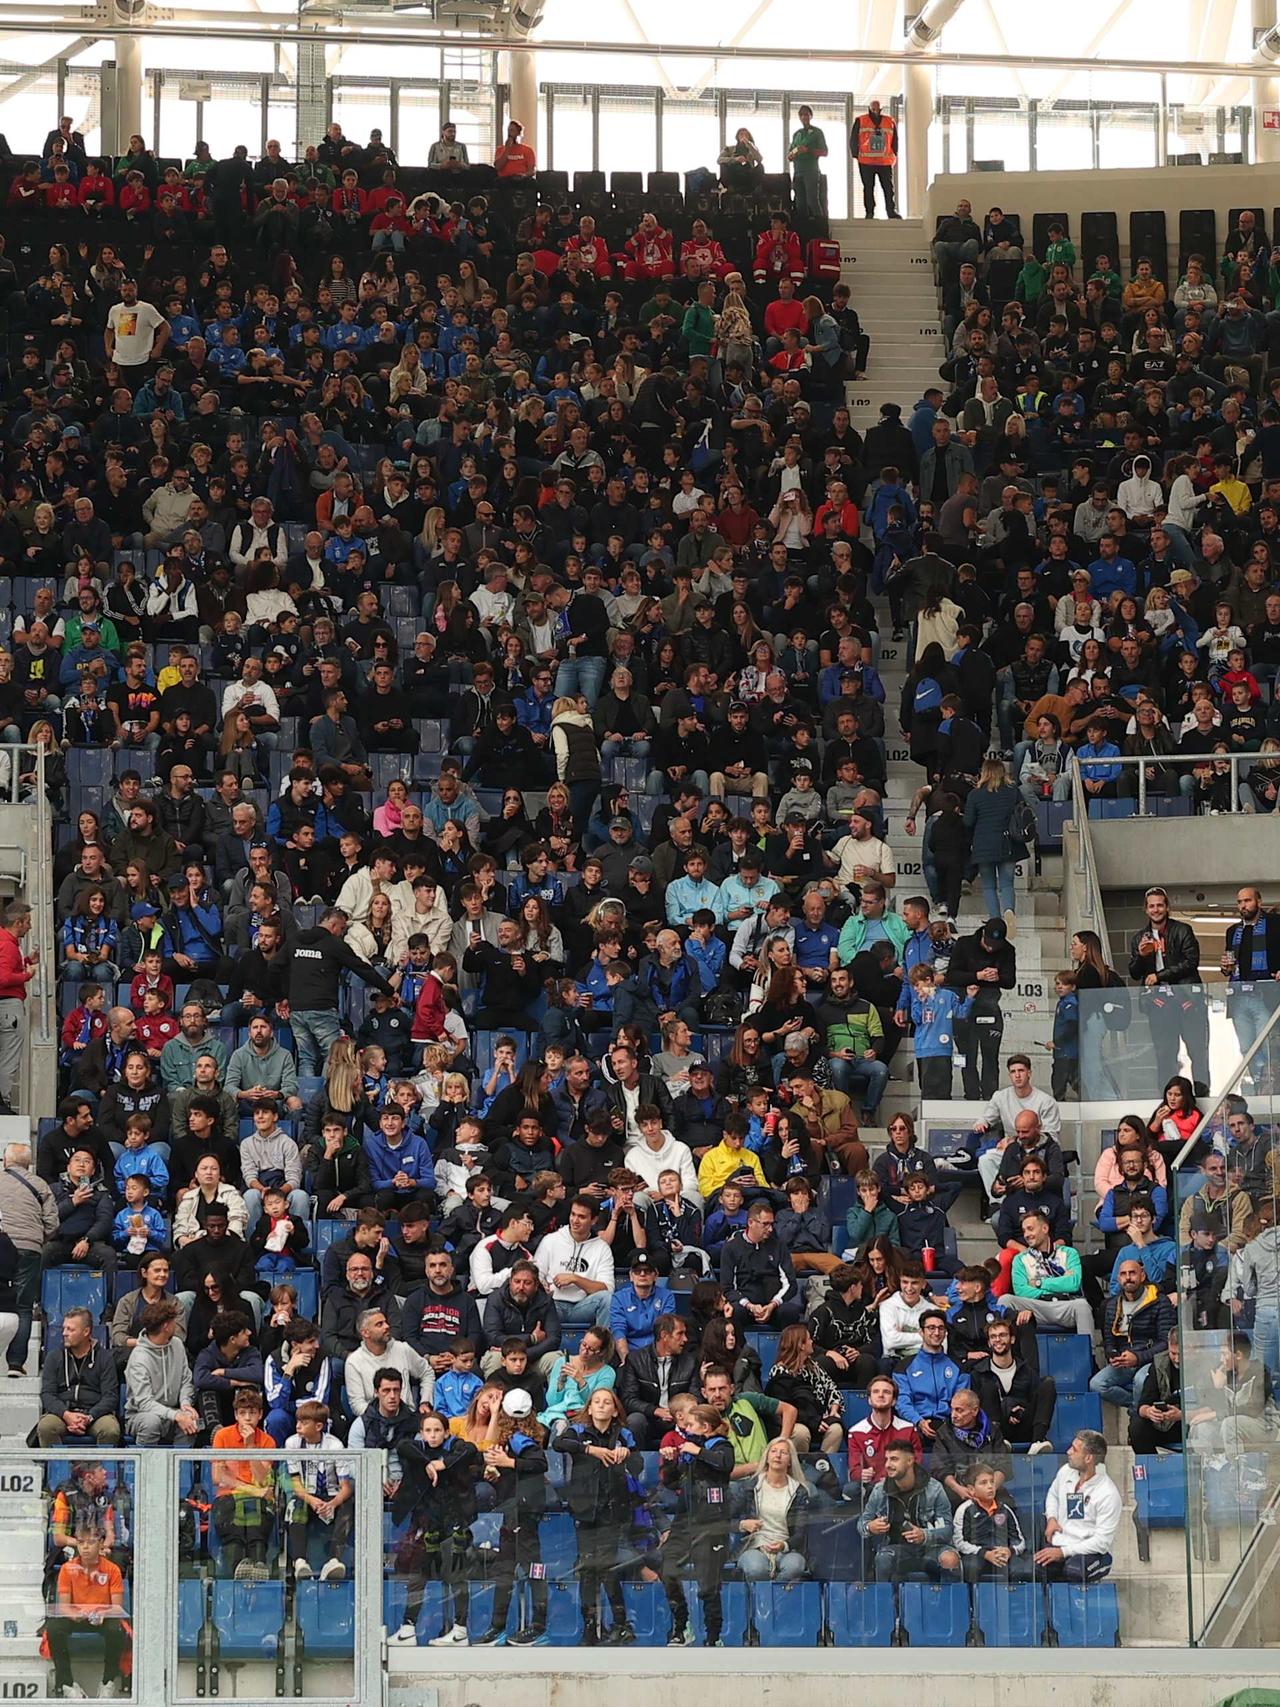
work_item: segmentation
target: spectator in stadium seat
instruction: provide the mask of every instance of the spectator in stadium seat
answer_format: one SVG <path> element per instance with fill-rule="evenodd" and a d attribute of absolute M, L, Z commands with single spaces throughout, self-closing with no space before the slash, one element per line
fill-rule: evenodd
<path fill-rule="evenodd" d="M 1122 1512 L 1122 1497 L 1106 1471 L 1107 1441 L 1097 1431 L 1081 1430 L 1068 1446 L 1066 1464 L 1058 1471 L 1045 1499 L 1044 1544 L 1034 1554 L 1035 1567 L 1047 1577 L 1084 1585 L 1101 1579 L 1111 1571 L 1111 1550 Z"/>
<path fill-rule="evenodd" d="M 119 1398 L 119 1379 L 113 1354 L 95 1341 L 92 1313 L 78 1306 L 67 1311 L 62 1320 L 61 1346 L 49 1348 L 41 1370 L 41 1416 L 35 1430 L 36 1443 L 47 1450 L 65 1444 L 75 1446 L 92 1442 L 101 1447 L 119 1446 L 122 1435 L 116 1412 Z"/>
<path fill-rule="evenodd" d="M 921 1576 L 930 1581 L 960 1581 L 961 1558 L 951 1543 L 952 1525 L 951 1506 L 943 1487 L 918 1465 L 911 1445 L 892 1441 L 885 1449 L 886 1478 L 871 1488 L 858 1521 L 859 1531 L 872 1545 L 876 1582 L 897 1582 Z"/>
<path fill-rule="evenodd" d="M 202 1423 L 194 1404 L 194 1386 L 185 1348 L 180 1340 L 174 1343 L 179 1321 L 178 1302 L 166 1298 L 146 1307 L 139 1321 L 138 1341 L 124 1369 L 127 1392 L 125 1427 L 139 1446 L 166 1443 L 180 1436 L 189 1439 L 198 1433 Z"/>

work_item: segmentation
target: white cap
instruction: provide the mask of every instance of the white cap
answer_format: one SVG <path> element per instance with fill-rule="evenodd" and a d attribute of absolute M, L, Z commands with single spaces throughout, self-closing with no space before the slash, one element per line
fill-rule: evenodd
<path fill-rule="evenodd" d="M 503 1399 L 502 1408 L 505 1415 L 514 1419 L 526 1418 L 532 1413 L 533 1403 L 530 1394 L 524 1389 L 516 1388 L 509 1391 Z"/>

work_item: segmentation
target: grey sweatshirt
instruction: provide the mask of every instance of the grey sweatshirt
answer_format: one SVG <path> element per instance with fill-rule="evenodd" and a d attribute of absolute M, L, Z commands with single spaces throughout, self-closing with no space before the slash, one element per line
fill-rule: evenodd
<path fill-rule="evenodd" d="M 157 1345 L 143 1334 L 128 1359 L 125 1374 L 128 1391 L 126 1423 L 142 1413 L 157 1411 L 172 1421 L 180 1409 L 194 1407 L 194 1386 L 185 1346 L 176 1336 L 165 1346 Z"/>

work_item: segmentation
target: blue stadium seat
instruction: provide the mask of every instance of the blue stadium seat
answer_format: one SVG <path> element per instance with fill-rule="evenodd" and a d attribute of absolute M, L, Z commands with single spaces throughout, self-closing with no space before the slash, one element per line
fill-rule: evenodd
<path fill-rule="evenodd" d="M 762 1386 L 767 1383 L 772 1369 L 780 1336 L 779 1332 L 754 1330 L 747 1333 L 746 1337 L 748 1341 L 759 1353 L 762 1366 L 760 1380 Z"/>
<path fill-rule="evenodd" d="M 76 1265 L 70 1265 L 44 1271 L 41 1288 L 41 1304 L 47 1319 L 61 1321 L 70 1308 L 79 1307 L 88 1308 L 96 1324 L 106 1312 L 107 1288 L 104 1272 Z"/>
<path fill-rule="evenodd" d="M 316 1219 L 313 1240 L 313 1247 L 317 1263 L 321 1262 L 331 1245 L 349 1236 L 353 1224 L 342 1219 L 325 1217 Z"/>
<path fill-rule="evenodd" d="M 656 1451 L 646 1451 L 641 1454 L 642 1462 L 641 1482 L 646 1489 L 656 1489 L 659 1485 L 659 1471 L 661 1463 L 660 1454 Z"/>
<path fill-rule="evenodd" d="M 299 1626 L 305 1642 L 305 1657 L 313 1659 L 351 1658 L 355 1649 L 355 1585 L 351 1580 L 327 1583 L 312 1578 L 297 1584 L 296 1604 Z"/>
<path fill-rule="evenodd" d="M 971 1624 L 971 1614 L 968 1587 L 960 1583 L 931 1583 L 903 1582 L 899 1589 L 902 1630 L 911 1646 L 964 1647 Z"/>
<path fill-rule="evenodd" d="M 752 1620 L 754 1631 L 762 1647 L 815 1647 L 819 1645 L 823 1624 L 822 1584 L 814 1581 L 803 1581 L 783 1586 L 776 1583 L 757 1583 L 752 1585 Z"/>
<path fill-rule="evenodd" d="M 494 1592 L 494 1585 L 490 1582 L 473 1581 L 469 1585 L 468 1629 L 471 1636 L 476 1637 L 488 1628 L 492 1616 Z M 518 1585 L 519 1592 L 512 1596 L 505 1629 L 509 1635 L 520 1626 L 520 1610 L 526 1593 L 522 1585 Z"/>
<path fill-rule="evenodd" d="M 1050 1432 L 1050 1438 L 1056 1452 L 1065 1453 L 1075 1435 L 1082 1429 L 1090 1429 L 1102 1433 L 1102 1402 L 1096 1394 L 1087 1393 L 1079 1395 L 1059 1395 Z"/>
<path fill-rule="evenodd" d="M 863 1581 L 865 1574 L 863 1541 L 857 1526 L 857 1516 L 853 1506 L 846 1503 L 834 1510 L 822 1510 L 810 1514 L 806 1522 L 802 1547 L 810 1573 L 815 1579 L 834 1583 Z"/>
<path fill-rule="evenodd" d="M 721 1639 L 725 1647 L 741 1647 L 745 1643 L 748 1619 L 747 1585 L 740 1581 L 725 1581 L 721 1586 L 722 1624 Z M 695 1579 L 684 1579 L 684 1585 L 696 1646 L 705 1646 L 706 1640 L 704 1621 Z"/>
<path fill-rule="evenodd" d="M 1032 1583 L 1006 1586 L 993 1582 L 980 1582 L 974 1586 L 975 1622 L 985 1644 L 992 1647 L 1032 1648 L 1040 1646 L 1045 1621 L 1042 1586 Z"/>
<path fill-rule="evenodd" d="M 1150 1529 L 1155 1528 L 1184 1529 L 1187 1517 L 1185 1468 L 1180 1454 L 1166 1457 L 1144 1455 L 1136 1457 L 1133 1472 L 1135 1503 L 1134 1520 L 1140 1561 L 1147 1562 L 1150 1556 Z"/>
<path fill-rule="evenodd" d="M 857 1391 L 842 1390 L 843 1410 L 843 1420 L 847 1429 L 868 1417 L 870 1409 L 865 1393 Z"/>
<path fill-rule="evenodd" d="M 820 1192 L 825 1192 L 825 1211 L 834 1229 L 837 1225 L 843 1233 L 846 1216 L 849 1210 L 857 1205 L 858 1199 L 855 1181 L 847 1175 L 834 1176 L 824 1176 L 820 1186 Z"/>
<path fill-rule="evenodd" d="M 179 1581 L 178 1626 L 179 1655 L 184 1658 L 194 1657 L 204 1616 L 205 1582 L 198 1579 L 186 1578 Z"/>
<path fill-rule="evenodd" d="M 547 1577 L 564 1578 L 571 1574 L 577 1562 L 577 1539 L 573 1518 L 567 1513 L 550 1513 L 539 1521 L 539 1533 L 541 1554 Z"/>
<path fill-rule="evenodd" d="M 1051 1377 L 1056 1381 L 1060 1401 L 1063 1396 L 1079 1396 L 1088 1392 L 1090 1379 L 1093 1373 L 1093 1364 L 1090 1339 L 1083 1335 L 1044 1334 L 1038 1337 L 1038 1346 L 1043 1374 Z"/>
<path fill-rule="evenodd" d="M 551 1582 L 548 1588 L 547 1632 L 551 1646 L 577 1646 L 582 1634 L 579 1585 L 576 1580 Z"/>
<path fill-rule="evenodd" d="M 1049 1625 L 1062 1647 L 1112 1647 L 1120 1645 L 1118 1598 L 1116 1584 L 1104 1581 L 1084 1589 L 1065 1583 L 1050 1583 L 1048 1604 Z"/>
<path fill-rule="evenodd" d="M 838 1647 L 887 1647 L 892 1645 L 896 1624 L 893 1586 L 888 1584 L 830 1583 L 826 1589 L 827 1624 L 833 1644 Z"/>
<path fill-rule="evenodd" d="M 636 1634 L 638 1647 L 662 1647 L 666 1645 L 671 1625 L 669 1604 L 661 1584 L 626 1581 L 622 1586 L 629 1621 Z"/>
<path fill-rule="evenodd" d="M 214 1617 L 220 1634 L 222 1659 L 274 1660 L 277 1640 L 284 1616 L 284 1584 L 278 1580 L 258 1583 L 221 1580 L 214 1584 Z"/>
<path fill-rule="evenodd" d="M 296 1289 L 298 1298 L 298 1313 L 303 1317 L 315 1322 L 318 1318 L 319 1302 L 319 1277 L 317 1271 L 311 1268 L 298 1268 L 290 1279 Z"/>

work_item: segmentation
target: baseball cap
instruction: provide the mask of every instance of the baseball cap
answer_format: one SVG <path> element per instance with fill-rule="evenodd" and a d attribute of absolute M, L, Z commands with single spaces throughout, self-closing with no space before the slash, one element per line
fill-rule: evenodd
<path fill-rule="evenodd" d="M 657 1272 L 657 1266 L 650 1254 L 646 1251 L 637 1251 L 631 1259 L 629 1266 L 631 1272 L 641 1271 L 652 1272 Z"/>
<path fill-rule="evenodd" d="M 132 905 L 130 911 L 131 920 L 138 921 L 147 917 L 154 917 L 158 911 L 155 903 L 140 901 Z"/>
<path fill-rule="evenodd" d="M 688 1070 L 690 1075 L 699 1074 L 711 1075 L 712 1071 L 711 1064 L 704 1059 L 698 1058 L 691 1062 Z"/>
<path fill-rule="evenodd" d="M 788 813 L 785 820 L 785 825 L 805 825 L 807 820 L 804 814 L 798 811 L 793 810 Z"/>
<path fill-rule="evenodd" d="M 652 860 L 644 855 L 638 855 L 631 861 L 628 870 L 654 875 L 654 866 Z"/>
<path fill-rule="evenodd" d="M 986 921 L 982 927 L 982 934 L 985 939 L 991 942 L 1004 942 L 1007 938 L 1007 927 L 1003 920 L 994 918 Z"/>
<path fill-rule="evenodd" d="M 169 893 L 181 891 L 189 887 L 189 881 L 185 873 L 178 873 L 169 879 L 167 886 Z"/>
<path fill-rule="evenodd" d="M 514 1419 L 526 1418 L 532 1413 L 533 1405 L 530 1394 L 522 1388 L 515 1388 L 508 1392 L 503 1399 L 502 1408 L 504 1414 Z"/>

